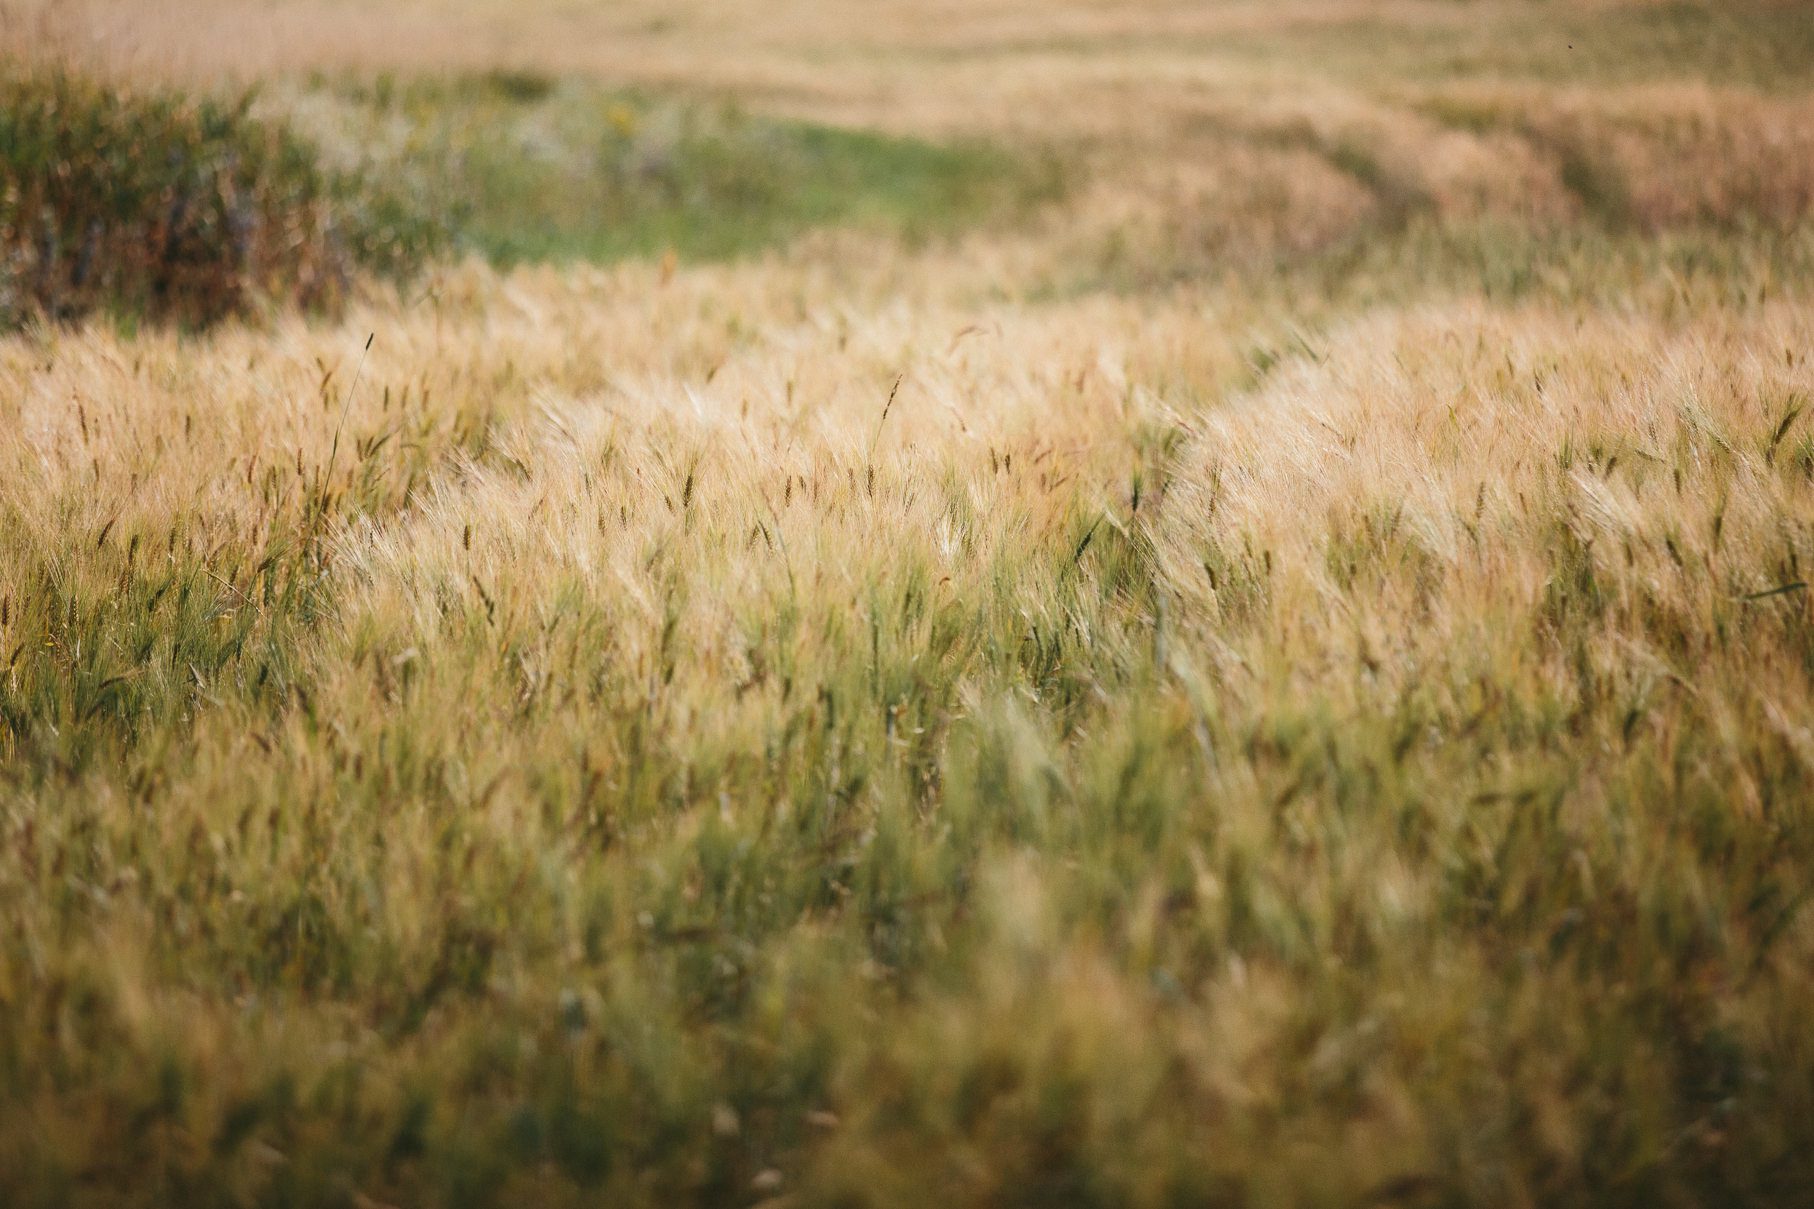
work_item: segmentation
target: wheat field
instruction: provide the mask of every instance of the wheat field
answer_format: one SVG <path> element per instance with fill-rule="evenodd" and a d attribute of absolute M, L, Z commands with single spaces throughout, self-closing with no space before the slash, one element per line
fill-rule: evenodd
<path fill-rule="evenodd" d="M 1037 156 L 1039 188 L 930 224 L 921 200 L 819 208 L 723 255 L 676 226 L 603 256 L 450 254 L 410 283 L 365 282 L 337 314 L 272 309 L 201 332 L 96 318 L 0 336 L 0 1177 L 4 1205 L 647 1205 L 896 1206 L 1805 1205 L 1814 1190 L 1814 623 L 1814 137 L 1814 11 L 1801 4 L 1390 0 L 808 0 L 666 3 L 14 0 L 0 7 L 0 46 L 147 87 L 243 87 L 341 157 L 397 166 L 433 109 L 547 149 L 601 121 L 641 140 L 665 110 L 597 109 L 588 88 L 736 106 L 781 130 L 878 132 L 849 155 L 964 145 L 987 178 Z M 476 78 L 501 93 L 430 89 L 409 121 L 375 119 L 357 88 Z"/>

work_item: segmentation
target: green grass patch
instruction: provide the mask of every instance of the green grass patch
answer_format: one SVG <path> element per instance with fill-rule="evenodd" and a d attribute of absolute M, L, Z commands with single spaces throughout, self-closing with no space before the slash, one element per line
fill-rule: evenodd
<path fill-rule="evenodd" d="M 690 262 L 743 257 L 822 226 L 881 230 L 915 243 L 1027 210 L 1062 193 L 1065 173 L 1054 157 L 977 141 L 942 143 L 753 113 L 734 104 L 627 92 L 518 72 L 478 76 L 331 87 L 355 146 L 374 146 L 360 130 L 407 129 L 405 143 L 378 152 L 424 196 L 446 199 L 444 219 L 462 245 L 504 265 L 529 261 L 609 261 L 671 252 Z"/>

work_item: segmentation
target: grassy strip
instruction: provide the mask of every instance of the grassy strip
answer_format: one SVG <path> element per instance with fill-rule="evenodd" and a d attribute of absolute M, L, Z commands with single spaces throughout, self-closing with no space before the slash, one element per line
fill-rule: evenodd
<path fill-rule="evenodd" d="M 574 260 L 605 261 L 672 253 L 684 262 L 744 257 L 818 227 L 853 226 L 892 233 L 913 242 L 1021 212 L 1063 192 L 1063 170 L 1055 159 L 974 140 L 947 144 L 750 113 L 736 106 L 617 91 L 587 83 L 522 73 L 492 73 L 480 76 L 336 85 L 320 80 L 304 105 L 327 106 L 322 139 L 409 181 L 420 196 L 445 199 L 444 220 L 464 245 L 499 263 Z"/>

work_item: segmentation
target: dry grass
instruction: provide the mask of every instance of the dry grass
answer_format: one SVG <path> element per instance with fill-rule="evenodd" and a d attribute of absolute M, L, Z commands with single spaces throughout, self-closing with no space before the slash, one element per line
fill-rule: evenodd
<path fill-rule="evenodd" d="M 441 269 L 404 297 L 374 285 L 344 318 L 172 333 L 39 329 L 0 344 L 0 1196 L 11 1204 L 1798 1204 L 1813 1180 L 1814 1044 L 1802 1020 L 1814 982 L 1814 602 L 1811 105 L 1802 68 L 1769 51 L 1802 35 L 1795 6 L 1327 4 L 746 6 L 510 10 L 511 43 L 487 46 L 503 6 L 340 7 L 289 1 L 160 24 L 147 6 L 95 3 L 9 26 L 18 42 L 209 79 L 218 74 L 525 64 L 729 92 L 798 115 L 1052 140 L 1076 157 L 1079 187 L 1033 221 L 920 246 L 829 230 L 735 264 Z M 1572 69 L 1536 52 L 1552 35 L 1594 51 Z M 1698 59 L 1679 49 L 1704 20 L 1730 35 Z"/>

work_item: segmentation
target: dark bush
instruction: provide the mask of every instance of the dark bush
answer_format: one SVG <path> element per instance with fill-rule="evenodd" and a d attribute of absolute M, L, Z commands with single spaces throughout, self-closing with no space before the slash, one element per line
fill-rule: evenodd
<path fill-rule="evenodd" d="M 321 166 L 314 148 L 282 125 L 252 117 L 250 96 L 228 103 L 162 91 L 128 91 L 62 71 L 0 67 L 0 330 L 35 316 L 68 321 L 98 310 L 197 328 L 268 301 L 328 309 L 344 300 L 356 270 L 405 276 L 440 241 L 439 231 L 402 196 Z"/>

